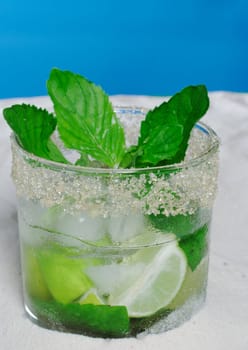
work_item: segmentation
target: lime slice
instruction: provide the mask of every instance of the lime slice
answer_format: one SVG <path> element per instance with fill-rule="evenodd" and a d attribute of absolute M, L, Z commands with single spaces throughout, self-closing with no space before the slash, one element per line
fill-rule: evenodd
<path fill-rule="evenodd" d="M 184 253 L 178 246 L 177 242 L 171 242 L 162 247 L 144 248 L 132 256 L 132 262 L 130 261 L 129 269 L 132 269 L 132 264 L 144 263 L 144 268 L 142 272 L 133 283 L 129 283 L 128 278 L 123 281 L 110 293 L 109 300 L 109 305 L 121 305 L 126 306 L 130 317 L 142 317 L 149 316 L 161 309 L 169 305 L 180 289 L 183 283 L 187 267 L 187 261 Z"/>
<path fill-rule="evenodd" d="M 79 303 L 79 304 L 83 305 L 84 304 L 103 305 L 104 303 L 104 302 L 99 296 L 96 290 L 97 289 L 91 289 L 87 292 L 80 298 Z"/>

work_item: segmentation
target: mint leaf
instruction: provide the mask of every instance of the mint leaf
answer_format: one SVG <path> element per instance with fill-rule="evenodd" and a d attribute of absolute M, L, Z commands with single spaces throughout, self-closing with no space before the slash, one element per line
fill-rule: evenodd
<path fill-rule="evenodd" d="M 191 214 L 184 215 L 182 214 L 166 216 L 162 214 L 155 215 L 153 214 L 148 215 L 147 217 L 150 221 L 154 227 L 158 229 L 164 233 L 174 233 L 178 238 L 182 238 L 189 235 L 194 234 L 197 228 L 201 227 L 210 220 L 209 216 L 203 209 L 198 209 L 195 213 Z"/>
<path fill-rule="evenodd" d="M 145 142 L 148 137 L 152 129 L 157 126 L 163 127 L 164 125 L 168 124 L 172 125 L 177 124 L 177 120 L 176 116 L 172 113 L 168 113 L 168 102 L 163 102 L 162 104 L 156 107 L 152 110 L 149 110 L 144 121 L 141 122 L 140 134 L 139 141 L 139 145 Z"/>
<path fill-rule="evenodd" d="M 167 125 L 162 128 L 159 125 L 150 130 L 148 137 L 141 143 L 139 148 L 143 149 L 143 153 L 141 157 L 139 157 L 139 163 L 155 165 L 165 159 L 170 159 L 175 155 L 178 150 L 178 148 L 182 141 L 183 133 L 183 127 L 179 124 L 170 124 L 172 125 Z"/>
<path fill-rule="evenodd" d="M 58 129 L 62 140 L 67 147 L 88 155 L 110 167 L 118 167 L 121 161 L 125 151 L 125 144 L 124 129 L 120 124 L 114 112 L 108 97 L 101 88 L 79 75 L 70 72 L 53 69 L 51 72 L 50 77 L 47 83 L 48 92 L 54 104 L 58 123 Z M 86 160 L 81 157 L 81 160 Z"/>
<path fill-rule="evenodd" d="M 89 304 L 82 305 L 75 303 L 63 304 L 53 301 L 47 302 L 38 300 L 34 300 L 32 306 L 41 318 L 45 318 L 47 321 L 60 327 L 65 327 L 69 330 L 90 335 L 109 337 L 122 337 L 128 335 L 130 326 L 126 307 L 122 306 L 95 305 Z"/>
<path fill-rule="evenodd" d="M 139 155 L 139 153 L 142 154 L 142 152 L 138 147 L 137 145 L 133 145 L 128 148 L 125 153 L 120 164 L 121 169 L 122 168 L 135 167 L 136 160 Z"/>
<path fill-rule="evenodd" d="M 187 257 L 188 263 L 192 271 L 194 271 L 204 256 L 206 252 L 208 242 L 207 241 L 208 225 L 204 225 L 204 226 L 197 230 L 195 233 L 180 240 L 179 245 L 182 249 Z"/>
<path fill-rule="evenodd" d="M 170 163 L 176 163 L 181 162 L 184 158 L 188 144 L 188 139 L 189 141 L 191 131 L 199 119 L 205 114 L 209 107 L 209 100 L 207 90 L 204 85 L 200 85 L 196 86 L 189 86 L 185 88 L 179 93 L 178 93 L 171 98 L 168 103 L 168 114 L 173 114 L 176 118 L 179 124 L 183 125 L 183 139 L 181 144 L 175 157 L 170 160 Z"/>
<path fill-rule="evenodd" d="M 86 167 L 99 168 L 103 168 L 104 166 L 104 164 L 99 161 L 90 159 L 88 155 L 84 153 L 80 153 L 80 159 L 79 157 L 75 163 L 75 165 L 77 165 Z"/>
<path fill-rule="evenodd" d="M 76 161 L 75 165 L 86 166 L 88 166 L 90 162 L 90 161 L 87 155 L 83 153 L 81 153 L 80 158 Z"/>
<path fill-rule="evenodd" d="M 148 112 L 145 119 L 141 124 L 140 135 L 138 142 L 138 151 L 143 154 L 136 159 L 136 165 L 140 166 L 144 165 L 148 166 L 163 165 L 181 162 L 184 158 L 190 135 L 192 129 L 198 120 L 204 115 L 208 108 L 209 102 L 206 87 L 202 85 L 197 86 L 191 86 L 187 87 L 175 95 L 167 102 L 162 103 L 161 105 Z"/>
<path fill-rule="evenodd" d="M 3 110 L 3 114 L 5 119 L 16 135 L 22 147 L 27 151 L 37 156 L 50 160 L 63 163 L 68 163 L 59 149 L 50 138 L 56 127 L 56 119 L 52 114 L 47 111 L 37 107 L 25 104 L 15 105 Z"/>

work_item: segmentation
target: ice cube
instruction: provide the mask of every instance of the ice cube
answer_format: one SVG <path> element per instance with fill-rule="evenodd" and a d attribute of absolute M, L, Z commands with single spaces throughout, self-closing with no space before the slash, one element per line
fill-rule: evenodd
<path fill-rule="evenodd" d="M 27 200 L 23 198 L 19 198 L 18 201 L 18 210 L 19 216 L 21 216 L 27 225 L 34 226 L 39 226 L 44 225 L 44 223 L 43 219 L 45 214 L 48 209 L 43 208 L 39 203 L 29 200 Z"/>
<path fill-rule="evenodd" d="M 38 246 L 42 244 L 45 240 L 49 238 L 50 233 L 34 226 L 30 226 L 26 221 L 24 217 L 19 213 L 18 217 L 18 221 L 19 233 L 21 240 L 25 242 L 26 244 L 34 246 Z"/>
<path fill-rule="evenodd" d="M 101 295 L 109 295 L 114 290 L 120 286 L 120 285 L 124 285 L 131 286 L 144 269 L 144 264 L 142 263 L 132 264 L 131 266 L 127 263 L 117 264 L 119 263 L 112 263 L 114 264 L 106 265 L 93 266 L 86 268 L 85 272 L 92 281 L 98 290 Z"/>
<path fill-rule="evenodd" d="M 38 229 L 48 233 L 61 234 L 61 236 L 57 235 L 56 239 L 63 240 L 63 234 L 66 245 L 69 238 L 74 238 L 84 240 L 96 241 L 103 238 L 107 230 L 107 219 L 100 217 L 91 217 L 85 212 L 81 212 L 74 215 L 66 213 L 62 207 L 58 205 L 48 208 L 44 208 L 38 203 L 25 200 L 20 200 L 19 207 L 19 217 L 21 217 L 23 221 L 20 225 L 26 225 L 25 229 L 27 233 L 31 230 L 35 229 L 38 235 Z"/>
<path fill-rule="evenodd" d="M 105 218 L 101 217 L 91 217 L 84 212 L 76 215 L 65 214 L 61 213 L 56 221 L 55 226 L 56 231 L 67 234 L 76 238 L 83 240 L 92 241 L 96 241 L 101 239 L 105 236 L 107 228 L 106 225 L 107 223 Z"/>
<path fill-rule="evenodd" d="M 113 216 L 109 218 L 108 227 L 108 231 L 113 241 L 118 242 L 123 242 L 132 238 L 140 234 L 144 231 L 145 227 L 145 219 L 143 215 L 141 214 L 132 214 L 130 213 L 129 215 L 115 216 Z"/>

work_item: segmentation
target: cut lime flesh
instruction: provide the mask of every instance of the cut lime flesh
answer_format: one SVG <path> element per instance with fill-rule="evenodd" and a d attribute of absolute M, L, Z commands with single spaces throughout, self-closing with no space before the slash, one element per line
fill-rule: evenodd
<path fill-rule="evenodd" d="M 62 303 L 66 303 L 71 302 L 82 295 L 86 292 L 92 287 L 92 283 L 88 278 L 83 272 L 85 267 L 83 262 L 79 259 L 73 259 L 54 249 L 55 250 L 40 250 L 38 256 L 38 260 L 39 264 L 43 277 L 50 292 L 55 300 Z"/>
<path fill-rule="evenodd" d="M 146 248 L 142 249 L 137 253 L 133 255 L 132 260 L 127 268 L 132 269 L 132 264 L 143 263 L 145 264 L 142 272 L 133 283 L 129 284 L 128 278 L 123 281 L 110 293 L 109 300 L 109 305 L 123 305 L 127 307 L 129 316 L 132 317 L 142 317 L 149 316 L 166 307 L 171 302 L 178 292 L 182 285 L 186 273 L 187 265 L 186 258 L 182 250 L 178 247 L 177 242 L 173 242 L 162 247 Z"/>
<path fill-rule="evenodd" d="M 82 305 L 87 304 L 99 305 L 103 305 L 104 303 L 104 302 L 98 294 L 96 290 L 97 289 L 91 289 L 83 295 L 78 302 Z"/>

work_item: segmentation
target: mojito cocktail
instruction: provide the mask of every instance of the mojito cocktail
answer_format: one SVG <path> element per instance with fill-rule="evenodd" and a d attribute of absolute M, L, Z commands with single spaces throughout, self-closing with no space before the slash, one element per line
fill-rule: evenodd
<path fill-rule="evenodd" d="M 155 116 L 140 108 L 118 107 L 114 109 L 120 124 L 110 123 L 120 134 L 115 146 L 109 143 L 107 147 L 120 148 L 121 135 L 119 124 L 125 130 L 127 151 L 121 158 L 120 166 L 103 166 L 103 159 L 115 162 L 118 156 L 107 159 L 107 154 L 94 150 L 94 157 L 81 152 L 80 158 L 75 154 L 76 136 L 73 141 L 74 148 L 61 144 L 66 132 L 71 136 L 66 117 L 64 130 L 61 125 L 49 141 L 46 154 L 41 143 L 39 154 L 33 154 L 30 144 L 25 148 L 20 136 L 12 135 L 13 166 L 12 175 L 16 185 L 18 200 L 18 213 L 25 307 L 30 318 L 41 326 L 57 330 L 107 338 L 136 336 L 141 333 L 159 333 L 178 326 L 189 318 L 203 305 L 206 295 L 210 227 L 212 207 L 216 191 L 218 160 L 218 138 L 212 130 L 202 123 L 196 124 L 190 132 L 187 149 L 177 151 L 178 144 L 184 142 L 183 129 L 178 123 L 173 124 L 175 113 L 171 118 L 167 132 L 171 143 L 151 154 L 152 149 L 164 138 L 159 129 L 154 135 L 148 135 Z M 181 151 L 185 153 L 183 161 L 175 163 Z M 161 158 L 161 153 L 167 154 L 167 164 Z M 56 111 L 65 115 L 65 110 L 60 106 Z M 143 122 L 148 114 L 149 129 Z M 139 135 L 140 123 L 143 127 Z M 137 146 L 131 146 L 138 141 Z M 90 150 L 89 142 L 86 148 Z"/>

